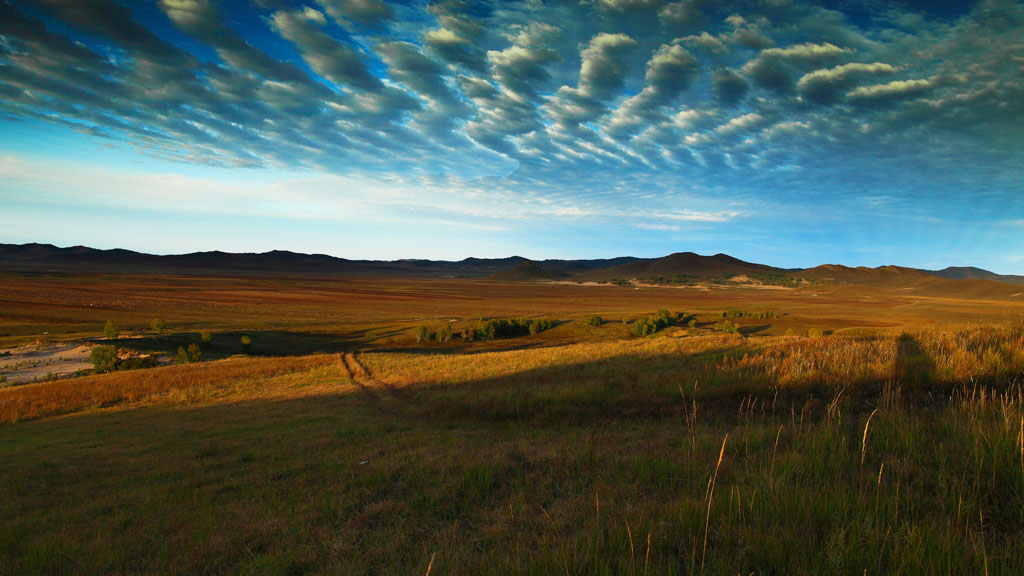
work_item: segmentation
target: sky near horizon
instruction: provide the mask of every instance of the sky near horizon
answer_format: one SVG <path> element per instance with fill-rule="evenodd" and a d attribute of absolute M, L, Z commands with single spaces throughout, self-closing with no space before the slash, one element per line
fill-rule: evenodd
<path fill-rule="evenodd" d="M 1024 274 L 1024 3 L 1012 0 L 953 1 L 657 0 L 524 1 L 236 0 L 0 0 L 0 242 L 117 247 L 162 254 L 210 250 L 257 252 L 280 249 L 364 259 L 499 257 L 517 254 L 535 259 L 658 256 L 680 251 L 719 253 L 782 267 L 891 264 L 927 268 L 973 264 L 999 273 Z"/>

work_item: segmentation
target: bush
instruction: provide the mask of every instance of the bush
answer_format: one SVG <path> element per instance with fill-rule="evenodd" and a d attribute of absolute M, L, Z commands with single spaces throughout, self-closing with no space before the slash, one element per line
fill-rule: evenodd
<path fill-rule="evenodd" d="M 161 318 L 156 318 L 152 320 L 151 325 L 152 330 L 157 334 L 162 334 L 166 326 L 165 321 Z"/>
<path fill-rule="evenodd" d="M 714 324 L 714 330 L 729 333 L 739 333 L 739 326 L 734 324 L 730 320 L 726 320 L 719 323 Z"/>
<path fill-rule="evenodd" d="M 175 362 L 179 364 L 186 364 L 190 363 L 190 359 L 187 352 L 184 347 L 179 346 L 175 358 Z"/>
<path fill-rule="evenodd" d="M 247 354 L 251 353 L 252 341 L 251 337 L 247 335 L 243 335 L 240 339 L 241 352 Z"/>
<path fill-rule="evenodd" d="M 490 320 L 478 326 L 473 332 L 473 339 L 490 340 L 496 338 L 522 336 L 527 334 L 534 335 L 552 328 L 552 321 L 545 319 L 501 319 L 497 320 Z"/>
<path fill-rule="evenodd" d="M 200 331 L 201 344 L 202 348 L 210 348 L 212 344 L 212 331 L 208 329 L 204 329 Z"/>
<path fill-rule="evenodd" d="M 424 340 L 429 340 L 429 330 L 426 326 L 422 326 L 417 327 L 415 331 L 416 342 L 419 343 Z"/>
<path fill-rule="evenodd" d="M 665 310 L 658 310 L 654 316 L 636 320 L 631 326 L 631 330 L 634 335 L 641 337 L 648 336 L 666 327 L 670 326 L 673 322 L 673 317 L 669 311 Z"/>
<path fill-rule="evenodd" d="M 189 362 L 193 363 L 195 362 L 199 362 L 201 358 L 201 350 L 200 346 L 195 343 L 191 343 L 188 348 L 187 351 Z"/>
<path fill-rule="evenodd" d="M 588 315 L 583 318 L 584 324 L 596 327 L 602 326 L 603 320 L 599 315 Z"/>
<path fill-rule="evenodd" d="M 631 327 L 631 331 L 635 336 L 644 337 L 653 334 L 657 331 L 657 324 L 652 318 L 644 318 L 643 319 L 639 319 L 634 322 Z"/>
<path fill-rule="evenodd" d="M 95 346 L 90 353 L 90 361 L 96 371 L 102 373 L 109 372 L 116 369 L 118 364 L 117 351 L 116 347 L 109 345 Z"/>
<path fill-rule="evenodd" d="M 722 318 L 742 318 L 765 319 L 773 319 L 778 315 L 773 310 L 767 310 L 759 312 L 755 312 L 751 311 L 730 309 L 722 313 Z"/>
<path fill-rule="evenodd" d="M 451 339 L 452 335 L 452 327 L 451 323 L 447 323 L 437 332 L 437 340 L 440 342 L 447 342 Z"/>
<path fill-rule="evenodd" d="M 104 329 L 104 334 L 106 338 L 111 339 L 115 339 L 119 337 L 119 325 L 117 321 L 113 319 L 107 319 Z"/>

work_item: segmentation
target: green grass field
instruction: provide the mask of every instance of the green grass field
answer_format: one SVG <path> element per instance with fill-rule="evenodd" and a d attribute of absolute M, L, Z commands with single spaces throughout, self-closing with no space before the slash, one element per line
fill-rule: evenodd
<path fill-rule="evenodd" d="M 215 341 L 205 361 L 0 388 L 0 573 L 9 574 L 937 574 L 1020 574 L 1024 563 L 1024 329 L 1007 303 L 872 295 L 873 305 L 849 291 L 728 291 L 694 294 L 674 288 L 540 287 L 534 300 L 522 285 L 508 285 L 497 300 L 489 283 L 334 286 L 295 284 L 262 301 L 239 303 L 237 294 L 185 278 L 151 291 L 126 287 L 133 279 L 94 280 L 92 302 L 62 305 L 31 297 L 45 283 L 60 294 L 60 280 L 35 278 L 5 284 L 9 305 L 0 320 L 10 344 L 46 335 L 55 339 L 98 335 L 109 315 L 137 333 L 118 339 L 161 354 L 212 327 Z M 480 317 L 549 317 L 557 325 L 541 334 L 485 341 L 415 342 L 413 328 L 455 320 L 456 329 L 476 325 Z M 696 326 L 674 325 L 642 339 L 632 336 L 623 321 L 643 317 L 660 307 L 697 315 Z M 778 317 L 738 323 L 768 328 L 731 335 L 711 329 L 726 309 L 778 310 Z M 171 333 L 157 337 L 143 330 L 155 314 L 167 318 Z M 235 352 L 235 335 L 254 333 L 253 355 Z M 583 322 L 588 313 L 607 319 L 600 327 Z"/>

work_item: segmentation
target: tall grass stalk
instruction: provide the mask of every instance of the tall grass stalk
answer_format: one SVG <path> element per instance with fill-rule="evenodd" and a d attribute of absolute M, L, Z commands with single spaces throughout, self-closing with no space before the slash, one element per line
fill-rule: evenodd
<path fill-rule="evenodd" d="M 729 434 L 725 434 L 714 473 L 711 480 L 708 493 L 708 497 L 704 539 L 703 543 L 701 567 L 701 573 L 703 574 L 705 562 L 710 520 L 711 507 L 713 499 L 714 490 L 717 479 L 717 477 L 724 454 L 724 451 Z"/>
<path fill-rule="evenodd" d="M 872 419 L 875 414 L 879 410 L 876 407 L 871 413 L 866 421 L 862 439 L 861 462 L 861 466 L 863 466 L 866 456 L 866 446 L 868 435 L 869 427 Z"/>

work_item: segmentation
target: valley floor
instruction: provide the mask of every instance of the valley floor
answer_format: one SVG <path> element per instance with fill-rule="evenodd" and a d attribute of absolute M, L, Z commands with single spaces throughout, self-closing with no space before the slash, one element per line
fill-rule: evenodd
<path fill-rule="evenodd" d="M 917 300 L 874 294 L 892 307 L 861 308 L 851 293 L 833 294 L 827 307 L 809 293 L 785 301 L 693 300 L 647 294 L 632 302 L 617 288 L 597 287 L 581 302 L 518 299 L 512 289 L 492 306 L 509 305 L 509 317 L 542 314 L 557 323 L 541 334 L 487 341 L 415 342 L 413 326 L 481 322 L 457 311 L 480 307 L 475 284 L 429 301 L 423 287 L 370 291 L 363 298 L 403 302 L 404 316 L 390 309 L 360 312 L 343 298 L 321 305 L 308 292 L 267 304 L 258 326 L 222 297 L 194 301 L 208 319 L 176 318 L 143 298 L 122 312 L 139 318 L 122 326 L 145 336 L 143 319 L 164 313 L 172 327 L 166 334 L 146 336 L 137 347 L 168 354 L 210 325 L 214 332 L 202 362 L 31 383 L 0 390 L 0 574 L 67 574 L 126 573 L 335 574 L 1020 574 L 1024 568 L 1024 329 L 998 302 Z M 690 312 L 698 319 L 635 338 L 621 321 L 663 307 Z M 81 308 L 48 312 L 63 319 L 46 331 L 72 330 L 77 338 L 97 338 L 94 311 Z M 770 326 L 755 332 L 726 333 L 712 328 L 729 309 L 762 310 L 771 306 L 778 318 L 735 320 L 743 326 Z M 10 327 L 44 320 L 42 305 L 25 300 L 17 319 L 0 319 Z M 341 330 L 320 323 L 333 310 L 357 327 Z M 237 345 L 240 334 L 253 334 L 254 352 L 243 355 Z M 583 314 L 604 314 L 604 324 L 589 325 Z M 8 327 L 8 344 L 30 335 Z M 401 300 L 414 289 L 420 300 Z"/>

